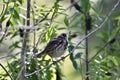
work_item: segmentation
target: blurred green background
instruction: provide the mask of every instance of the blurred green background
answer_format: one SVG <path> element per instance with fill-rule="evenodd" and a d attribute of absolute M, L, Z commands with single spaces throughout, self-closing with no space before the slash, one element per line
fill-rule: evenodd
<path fill-rule="evenodd" d="M 62 68 L 62 71 L 65 76 L 65 79 L 62 80 L 82 80 L 81 75 L 78 71 L 77 73 L 73 66 L 69 58 L 69 57 L 65 59 L 61 68 Z M 116 2 L 118 0 L 90 0 L 92 4 L 97 9 L 101 11 L 96 11 L 103 16 L 105 15 L 106 16 Z M 12 40 L 14 41 L 9 40 L 9 37 L 8 37 L 2 42 L 4 43 L 0 44 L 0 62 L 5 65 L 6 65 L 7 61 L 7 59 L 1 59 L 2 57 L 7 55 L 7 54 L 11 55 L 9 54 L 15 54 L 15 53 L 20 51 L 20 49 L 16 49 L 13 53 L 9 53 L 9 45 L 10 45 L 15 41 L 21 38 L 19 37 L 18 37 L 14 39 Z M 95 36 L 96 34 L 94 35 L 93 36 L 89 38 L 89 58 L 91 58 L 97 50 L 94 47 L 98 45 L 101 45 L 101 39 Z M 81 31 L 79 28 L 74 27 L 70 30 L 62 30 L 57 32 L 57 33 L 61 33 L 64 32 L 69 33 L 69 31 L 76 32 L 82 33 L 81 34 L 77 36 L 77 37 L 73 39 L 74 44 L 76 44 L 84 35 L 84 31 L 82 32 L 78 32 Z M 55 0 L 36 0 L 37 4 L 41 6 L 42 5 L 48 5 L 45 7 L 50 7 L 54 4 Z M 62 27 L 65 26 L 64 21 L 64 17 L 65 16 L 61 15 L 54 20 L 59 23 L 57 24 Z M 62 5 L 62 8 L 66 9 L 67 7 L 71 5 L 70 0 L 64 0 L 60 2 L 60 5 Z M 71 16 L 78 12 L 73 6 L 72 8 L 66 11 L 65 13 L 69 16 Z M 84 70 L 85 64 L 83 60 L 82 62 L 83 72 Z M 104 27 L 101 31 L 107 30 L 109 28 Z M 21 7 L 26 7 L 26 1 L 28 0 L 25 0 L 24 5 Z M 0 73 L 3 72 L 4 72 L 2 68 L 0 68 Z M 26 15 L 26 12 L 23 11 L 22 13 L 25 15 Z M 81 52 L 85 53 L 84 52 L 83 48 L 82 50 L 79 51 Z M 1 10 L 2 10 L 3 6 L 1 5 L 0 6 Z M 5 26 L 5 22 L 3 22 L 2 25 Z M 1 30 L 0 35 L 1 36 L 3 34 Z M 84 58 L 85 56 L 83 53 L 82 57 Z M 119 10 L 120 6 L 119 8 L 118 7 L 116 11 Z M 114 16 L 118 15 L 118 13 L 115 15 L 111 15 Z M 58 23 L 52 23 L 55 25 Z M 68 54 L 68 51 L 66 51 L 66 54 Z M 31 0 L 32 2 L 33 4 L 33 0 Z M 72 26 L 76 26 L 78 25 L 74 25 Z M 91 12 L 92 14 L 92 9 Z M 33 5 L 32 3 L 31 5 Z M 83 73 L 85 73 L 84 71 Z M 1 4 L 3 3 L 0 3 Z"/>

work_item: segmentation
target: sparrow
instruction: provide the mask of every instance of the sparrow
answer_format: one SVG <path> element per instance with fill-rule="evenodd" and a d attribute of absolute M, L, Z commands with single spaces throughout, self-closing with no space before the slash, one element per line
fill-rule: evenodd
<path fill-rule="evenodd" d="M 49 43 L 48 41 L 48 43 L 44 50 L 35 56 L 37 56 L 37 58 L 40 58 L 43 54 L 47 54 L 52 58 L 58 58 L 62 56 L 65 52 L 68 46 L 68 38 L 66 34 L 64 33 L 61 34 L 55 38 L 51 39 Z"/>

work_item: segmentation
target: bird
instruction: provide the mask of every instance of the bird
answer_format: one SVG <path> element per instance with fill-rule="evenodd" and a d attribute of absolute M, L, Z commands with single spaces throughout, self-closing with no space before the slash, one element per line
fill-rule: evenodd
<path fill-rule="evenodd" d="M 43 54 L 48 54 L 52 59 L 55 58 L 55 59 L 61 57 L 65 52 L 68 46 L 68 38 L 66 33 L 61 33 L 61 34 L 57 36 L 57 37 L 50 40 L 47 45 L 43 51 L 36 55 L 38 57 L 36 58 L 40 58 Z"/>

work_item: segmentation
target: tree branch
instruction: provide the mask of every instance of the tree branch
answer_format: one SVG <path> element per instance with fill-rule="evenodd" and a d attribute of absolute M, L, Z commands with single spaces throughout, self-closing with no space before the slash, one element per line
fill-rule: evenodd
<path fill-rule="evenodd" d="M 15 80 L 13 78 L 3 65 L 0 63 L 0 65 L 8 75 L 9 76 L 11 80 Z"/>
<path fill-rule="evenodd" d="M 31 30 L 27 29 L 25 32 L 25 33 L 23 41 L 22 48 L 21 58 L 22 62 L 21 67 L 22 69 L 23 67 L 21 77 L 20 78 L 21 80 L 25 80 L 26 69 L 26 65 L 25 61 L 27 61 L 25 59 L 27 51 L 27 47 L 28 37 L 28 32 Z M 27 0 L 27 26 L 30 26 L 30 4 L 31 0 Z"/>
<path fill-rule="evenodd" d="M 37 55 L 36 54 L 36 48 L 37 50 L 36 43 L 36 30 L 34 28 L 34 31 L 33 36 L 34 34 L 33 43 L 34 47 L 33 48 L 33 55 Z M 36 65 L 37 75 L 38 80 L 40 80 L 40 72 L 37 70 L 39 69 L 37 57 L 35 56 L 35 61 Z M 35 25 L 35 18 L 34 9 L 32 8 L 33 21 L 33 24 Z M 36 0 L 34 0 L 34 5 L 36 4 Z M 34 6 L 34 7 L 35 7 L 36 6 Z M 34 26 L 34 27 L 35 27 L 35 26 Z"/>
<path fill-rule="evenodd" d="M 77 47 L 87 38 L 88 38 L 102 28 L 103 26 L 109 18 L 114 10 L 117 8 L 120 3 L 120 0 L 114 5 L 114 6 L 108 14 L 108 15 L 105 19 L 99 26 L 100 27 L 98 27 L 93 31 L 91 32 L 80 40 L 77 44 L 72 50 L 70 53 L 63 57 L 65 58 L 69 56 L 71 54 L 73 54 Z M 50 67 L 54 64 L 56 64 L 54 62 L 53 63 L 49 64 L 49 65 L 44 67 L 44 68 L 37 70 L 40 71 L 41 71 Z M 27 76 L 25 77 L 30 76 L 34 74 L 38 72 L 36 71 L 33 72 L 27 75 L 24 76 Z M 56 63 L 61 61 L 62 60 L 64 59 L 62 58 L 60 59 L 56 61 L 55 60 Z"/>
<path fill-rule="evenodd" d="M 101 51 L 109 44 L 111 44 L 109 43 L 114 40 L 112 39 L 116 39 L 115 38 L 119 32 L 120 30 L 120 28 L 117 33 L 116 31 L 116 35 L 110 40 L 106 42 L 100 50 L 88 61 L 90 63 Z"/>
<path fill-rule="evenodd" d="M 9 58 L 7 57 L 15 56 L 21 53 L 22 52 L 18 52 L 15 54 L 11 54 L 4 56 L 0 57 L 0 59 Z"/>

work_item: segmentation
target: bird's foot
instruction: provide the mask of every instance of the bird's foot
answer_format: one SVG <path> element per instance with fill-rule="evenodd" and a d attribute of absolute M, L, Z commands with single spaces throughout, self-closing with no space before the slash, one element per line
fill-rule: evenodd
<path fill-rule="evenodd" d="M 62 59 L 61 60 L 64 62 L 65 58 L 64 56 L 60 58 Z"/>

